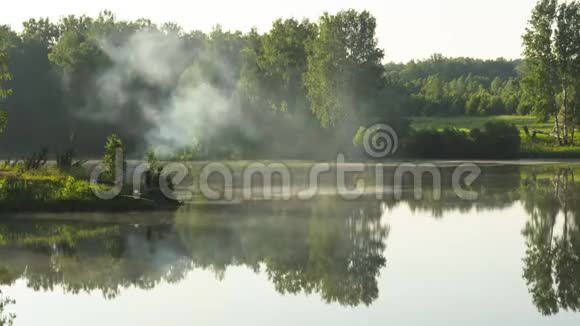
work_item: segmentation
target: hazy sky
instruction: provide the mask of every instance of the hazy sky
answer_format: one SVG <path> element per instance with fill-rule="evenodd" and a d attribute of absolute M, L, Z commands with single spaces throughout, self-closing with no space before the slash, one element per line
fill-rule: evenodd
<path fill-rule="evenodd" d="M 31 17 L 48 16 L 55 19 L 68 14 L 82 14 L 95 15 L 103 9 L 110 9 L 121 19 L 151 18 L 156 23 L 171 21 L 178 23 L 187 30 L 196 29 L 207 31 L 218 22 L 227 29 L 239 29 L 245 32 L 255 25 L 261 32 L 269 29 L 271 22 L 277 18 L 293 17 L 317 19 L 324 10 L 333 13 L 343 8 L 367 9 L 377 17 L 379 45 L 385 49 L 387 61 L 406 61 L 413 58 L 425 58 L 436 52 L 449 56 L 468 56 L 486 58 L 516 58 L 521 56 L 521 36 L 536 0 L 332 0 L 325 1 L 307 0 L 276 1 L 258 0 L 220 0 L 198 1 L 176 0 L 137 1 L 121 0 L 18 0 L 5 3 L 0 14 L 0 24 L 8 24 L 20 31 L 22 21 Z"/>

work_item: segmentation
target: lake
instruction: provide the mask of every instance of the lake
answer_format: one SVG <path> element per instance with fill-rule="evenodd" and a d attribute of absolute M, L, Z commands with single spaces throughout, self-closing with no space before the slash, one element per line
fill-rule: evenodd
<path fill-rule="evenodd" d="M 16 300 L 0 312 L 5 316 L 13 312 L 15 325 L 248 325 L 347 325 L 360 324 L 389 325 L 580 325 L 580 181 L 573 178 L 579 166 L 572 164 L 533 165 L 521 164 L 509 165 L 489 164 L 471 189 L 478 193 L 477 200 L 464 200 L 453 194 L 444 173 L 441 200 L 434 199 L 434 187 L 427 187 L 421 199 L 415 198 L 407 181 L 403 198 L 396 199 L 388 193 L 380 199 L 368 193 L 352 201 L 332 195 L 318 196 L 309 200 L 260 200 L 221 204 L 190 204 L 173 211 L 124 214 L 118 213 L 16 214 L 0 217 L 0 287 L 3 297 Z"/>

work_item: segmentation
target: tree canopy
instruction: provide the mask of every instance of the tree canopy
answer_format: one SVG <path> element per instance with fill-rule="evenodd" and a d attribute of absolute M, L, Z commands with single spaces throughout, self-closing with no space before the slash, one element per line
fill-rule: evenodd
<path fill-rule="evenodd" d="M 577 0 L 560 3 L 556 0 L 540 0 L 535 7 L 523 38 L 524 50 L 526 61 L 526 72 L 523 84 L 534 106 L 534 113 L 543 118 L 551 117 L 555 119 L 554 133 L 560 144 L 571 144 L 574 140 L 574 133 L 578 118 L 576 113 L 578 104 L 577 97 L 579 92 L 580 80 L 579 74 L 580 70 L 580 4 Z"/>
<path fill-rule="evenodd" d="M 542 119 L 556 118 L 561 144 L 572 143 L 577 118 L 576 103 L 580 102 L 577 45 L 578 4 L 574 1 L 558 6 L 555 1 L 541 0 L 534 12 L 524 39 L 525 60 L 449 58 L 437 53 L 424 60 L 413 60 L 407 63 L 384 63 L 385 50 L 378 46 L 375 18 L 367 11 L 346 10 L 333 14 L 325 13 L 317 20 L 277 19 L 268 31 L 228 31 L 217 25 L 210 32 L 186 31 L 175 23 L 155 24 L 145 18 L 130 21 L 118 20 L 112 12 L 105 11 L 95 17 L 69 15 L 55 22 L 45 18 L 33 18 L 23 23 L 22 31 L 17 33 L 7 26 L 0 27 L 0 104 L 11 117 L 0 142 L 3 156 L 20 155 L 45 148 L 55 151 L 74 149 L 80 156 L 101 157 L 103 143 L 108 135 L 116 134 L 122 139 L 128 154 L 140 157 L 150 147 L 160 148 L 160 154 L 185 158 L 327 158 L 350 149 L 357 130 L 378 123 L 388 123 L 404 136 L 407 129 L 406 116 L 490 115 L 535 113 Z"/>

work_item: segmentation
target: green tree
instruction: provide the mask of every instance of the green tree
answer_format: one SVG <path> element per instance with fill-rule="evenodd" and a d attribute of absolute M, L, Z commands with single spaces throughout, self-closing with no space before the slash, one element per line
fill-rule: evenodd
<path fill-rule="evenodd" d="M 357 129 L 360 124 L 353 121 L 364 116 L 365 111 L 372 102 L 367 100 L 375 98 L 383 82 L 382 76 L 384 72 L 384 68 L 381 64 L 384 54 L 383 50 L 379 49 L 375 32 L 376 26 L 376 19 L 368 11 L 358 12 L 352 9 L 332 15 L 326 13 L 319 19 L 319 30 L 318 37 L 312 42 L 307 62 L 305 81 L 311 108 L 320 122 L 325 127 L 335 126 L 342 122 L 349 122 Z M 351 139 L 356 129 L 349 135 Z"/>
<path fill-rule="evenodd" d="M 580 5 L 575 1 L 559 4 L 554 0 L 540 0 L 534 9 L 529 24 L 523 37 L 524 51 L 526 59 L 526 74 L 523 81 L 527 88 L 527 92 L 534 104 L 534 112 L 544 118 L 553 117 L 555 122 L 554 132 L 559 144 L 569 144 L 574 134 L 573 122 L 575 110 L 570 107 L 570 94 L 575 92 L 572 88 L 577 85 L 578 73 L 580 69 L 580 39 L 576 36 L 580 26 Z"/>
<path fill-rule="evenodd" d="M 48 18 L 44 18 L 36 19 L 33 18 L 23 23 L 23 28 L 22 37 L 26 39 L 34 39 L 46 44 L 51 47 L 55 44 L 58 39 L 60 35 L 60 31 L 59 26 L 51 22 Z"/>
<path fill-rule="evenodd" d="M 307 45 L 316 37 L 316 26 L 307 20 L 300 22 L 294 19 L 280 20 L 275 21 L 270 32 L 262 36 L 262 51 L 258 59 L 258 64 L 263 72 L 264 78 L 263 88 L 270 104 L 276 111 L 296 113 L 299 109 L 302 113 L 308 107 L 303 80 L 307 65 Z"/>
<path fill-rule="evenodd" d="M 7 62 L 8 58 L 6 53 L 0 52 L 0 104 L 2 104 L 4 99 L 13 92 L 9 89 L 3 88 L 3 82 L 8 81 L 12 78 L 8 71 Z M 0 111 L 0 133 L 4 131 L 7 123 L 7 113 L 4 111 Z"/>
<path fill-rule="evenodd" d="M 573 107 L 575 103 L 573 99 L 574 94 L 579 91 L 580 81 L 580 39 L 577 34 L 580 29 L 580 3 L 576 1 L 571 1 L 560 4 L 557 15 L 554 46 L 557 57 L 557 66 L 561 91 L 561 119 L 563 123 L 563 139 L 566 144 L 573 143 L 575 130 L 576 114 L 577 108 Z"/>

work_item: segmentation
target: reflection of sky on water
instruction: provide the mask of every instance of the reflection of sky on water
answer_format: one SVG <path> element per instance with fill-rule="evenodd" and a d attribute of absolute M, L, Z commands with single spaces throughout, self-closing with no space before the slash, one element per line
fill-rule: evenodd
<path fill-rule="evenodd" d="M 117 280 L 123 284 L 114 296 L 106 299 L 100 289 L 72 294 L 64 289 L 58 275 L 52 290 L 35 290 L 27 283 L 33 268 L 9 285 L 1 286 L 5 293 L 18 301 L 11 308 L 17 315 L 16 325 L 60 324 L 69 325 L 137 324 L 142 325 L 240 324 L 325 325 L 379 324 L 432 325 L 466 324 L 578 325 L 580 316 L 561 307 L 558 314 L 543 318 L 522 275 L 526 250 L 542 244 L 546 225 L 553 225 L 553 239 L 563 236 L 566 226 L 572 240 L 578 231 L 576 208 L 567 200 L 576 198 L 575 187 L 562 192 L 564 174 L 559 173 L 560 181 L 541 182 L 541 187 L 530 186 L 530 174 L 522 174 L 523 183 L 509 182 L 486 194 L 479 205 L 453 207 L 456 203 L 404 202 L 388 206 L 381 212 L 379 203 L 367 200 L 343 203 L 328 201 L 282 207 L 263 205 L 202 211 L 186 209 L 177 213 L 175 225 L 119 226 L 112 236 L 106 231 L 97 232 L 102 238 L 54 249 L 52 263 L 70 269 L 66 277 L 81 283 L 85 280 Z M 26 258 L 23 252 L 35 253 L 27 263 L 31 266 L 52 251 L 21 245 L 16 248 L 0 247 L 0 266 L 10 260 L 13 266 Z M 364 271 L 378 270 L 364 277 L 349 267 L 361 265 Z M 387 246 L 378 252 L 379 256 L 368 255 L 377 244 Z M 354 287 L 341 291 L 341 286 L 367 286 L 357 293 Z M 522 230 L 531 228 L 536 239 L 524 234 Z M 79 257 L 81 264 L 76 266 L 68 255 Z M 376 257 L 384 257 L 386 263 L 382 268 L 379 260 L 372 264 Z M 109 271 L 111 278 L 90 274 Z M 562 204 L 569 210 L 567 225 Z M 387 233 L 372 232 L 382 225 Z M 373 296 L 373 283 L 379 292 Z M 288 291 L 299 284 L 297 291 Z"/>

